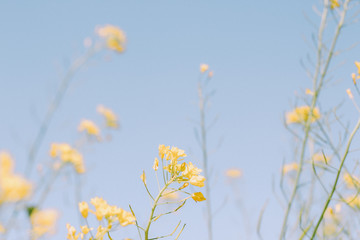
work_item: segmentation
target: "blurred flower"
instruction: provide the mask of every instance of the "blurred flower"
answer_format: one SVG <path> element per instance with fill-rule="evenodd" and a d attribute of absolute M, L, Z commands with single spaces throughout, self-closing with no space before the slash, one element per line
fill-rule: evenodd
<path fill-rule="evenodd" d="M 100 132 L 99 128 L 97 127 L 95 123 L 89 120 L 82 120 L 78 128 L 78 131 L 83 132 L 81 131 L 85 131 L 90 135 L 99 136 Z"/>
<path fill-rule="evenodd" d="M 0 234 L 5 233 L 6 230 L 2 224 L 0 224 Z"/>
<path fill-rule="evenodd" d="M 75 149 L 70 146 L 69 144 L 61 143 L 53 143 L 51 146 L 50 152 L 50 156 L 53 158 L 59 157 L 61 161 L 65 163 L 72 163 L 77 173 L 81 174 L 85 172 L 85 168 L 82 155 Z"/>
<path fill-rule="evenodd" d="M 330 0 L 330 8 L 332 9 L 340 7 L 340 5 L 338 1 L 339 0 Z"/>
<path fill-rule="evenodd" d="M 201 192 L 195 192 L 197 193 L 193 193 L 191 196 L 193 200 L 197 201 L 197 202 L 206 200 L 206 199 Z"/>
<path fill-rule="evenodd" d="M 242 176 L 242 171 L 239 169 L 234 168 L 226 170 L 225 175 L 230 178 L 238 178 Z"/>
<path fill-rule="evenodd" d="M 115 51 L 119 52 L 123 52 L 125 47 L 126 38 L 124 32 L 117 27 L 112 25 L 106 25 L 106 26 L 99 28 L 97 32 L 99 36 L 105 39 L 106 41 L 107 47 Z"/>
<path fill-rule="evenodd" d="M 346 198 L 345 201 L 350 207 L 354 208 L 359 210 L 360 208 L 360 197 L 356 195 L 355 196 L 351 196 Z"/>
<path fill-rule="evenodd" d="M 354 188 L 359 186 L 360 181 L 357 177 L 353 176 L 348 173 L 345 173 L 343 177 L 345 183 L 348 188 Z"/>
<path fill-rule="evenodd" d="M 31 195 L 32 191 L 32 184 L 27 180 L 21 176 L 13 173 L 14 164 L 14 160 L 11 158 L 10 154 L 5 152 L 1 152 L 0 155 L 0 204 L 4 202 L 16 202 L 27 198 Z"/>
<path fill-rule="evenodd" d="M 47 209 L 49 210 L 35 210 L 31 213 L 30 218 L 30 223 L 31 221 L 32 228 L 31 232 L 34 239 L 35 239 L 39 238 L 48 233 L 52 234 L 55 232 L 55 228 L 56 222 L 58 218 L 58 213 L 57 211 L 52 209 Z"/>
<path fill-rule="evenodd" d="M 205 177 L 204 177 L 200 175 L 196 175 L 191 177 L 189 183 L 190 181 L 190 185 L 191 184 L 198 187 L 204 187 Z"/>
<path fill-rule="evenodd" d="M 206 64 L 201 64 L 200 67 L 200 72 L 203 73 L 209 69 L 209 66 Z"/>
<path fill-rule="evenodd" d="M 86 218 L 88 217 L 89 206 L 88 205 L 86 202 L 81 202 L 78 204 L 79 210 L 80 212 L 83 217 Z"/>
<path fill-rule="evenodd" d="M 284 175 L 291 171 L 298 170 L 298 166 L 299 167 L 297 163 L 292 163 L 288 164 L 285 164 L 282 169 L 282 172 Z"/>
<path fill-rule="evenodd" d="M 156 172 L 158 170 L 159 162 L 158 158 L 155 158 L 153 166 L 153 168 Z"/>
<path fill-rule="evenodd" d="M 314 95 L 314 94 L 310 89 L 306 88 L 305 94 L 310 95 Z"/>
<path fill-rule="evenodd" d="M 289 112 L 286 113 L 286 122 L 287 124 L 296 123 L 304 124 L 308 121 L 309 117 L 310 117 L 311 124 L 320 118 L 319 108 L 314 108 L 312 111 L 312 113 L 310 113 L 310 107 L 308 106 L 302 106 L 294 109 L 293 111 Z"/>
<path fill-rule="evenodd" d="M 325 164 L 330 162 L 331 158 L 323 155 L 322 153 L 316 153 L 312 156 L 312 160 L 316 163 L 323 163 Z M 325 156 L 326 158 L 326 162 L 325 160 Z"/>
<path fill-rule="evenodd" d="M 80 233 L 76 235 L 76 229 L 72 226 L 69 224 L 66 225 L 66 226 L 68 230 L 67 239 L 70 240 L 78 240 Z"/>
<path fill-rule="evenodd" d="M 97 112 L 104 116 L 106 121 L 106 125 L 111 128 L 117 128 L 119 126 L 117 117 L 113 112 L 112 110 L 101 105 L 100 104 L 97 108 Z"/>
<path fill-rule="evenodd" d="M 144 170 L 140 177 L 141 179 L 144 183 L 145 185 L 146 183 L 146 176 Z"/>

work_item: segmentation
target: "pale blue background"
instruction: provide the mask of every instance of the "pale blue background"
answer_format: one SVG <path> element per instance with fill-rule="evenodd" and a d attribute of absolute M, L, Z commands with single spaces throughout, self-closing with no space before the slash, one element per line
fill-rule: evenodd
<path fill-rule="evenodd" d="M 265 239 L 276 239 L 280 230 L 283 212 L 272 191 L 273 183 L 278 189 L 279 173 L 283 159 L 291 160 L 291 138 L 283 126 L 283 116 L 295 103 L 294 91 L 299 93 L 311 85 L 299 61 L 315 54 L 302 38 L 310 39 L 315 30 L 305 19 L 303 12 L 317 23 L 319 18 L 312 11 L 313 1 L 159 1 L 79 1 L 1 1 L 0 6 L 0 110 L 0 148 L 11 152 L 17 162 L 17 171 L 22 172 L 30 145 L 61 78 L 71 62 L 84 51 L 83 40 L 94 34 L 95 25 L 114 24 L 124 30 L 128 39 L 126 53 L 118 55 L 107 51 L 92 59 L 89 64 L 76 75 L 51 125 L 37 159 L 45 167 L 49 163 L 48 150 L 52 142 L 75 142 L 79 137 L 76 129 L 81 119 L 86 118 L 101 122 L 95 110 L 100 103 L 113 109 L 120 116 L 122 129 L 112 133 L 114 139 L 108 143 L 92 144 L 83 149 L 88 172 L 83 178 L 82 200 L 88 200 L 94 196 L 102 196 L 110 203 L 126 208 L 130 202 L 139 216 L 139 221 L 144 225 L 149 213 L 149 202 L 139 177 L 143 169 L 147 172 L 149 182 L 154 182 L 151 168 L 159 144 L 174 145 L 186 150 L 190 160 L 200 165 L 201 155 L 193 132 L 194 124 L 191 119 L 198 120 L 197 97 L 197 81 L 200 63 L 207 63 L 214 72 L 214 78 L 209 87 L 216 90 L 209 112 L 209 120 L 219 115 L 219 120 L 210 133 L 209 147 L 218 150 L 210 156 L 210 164 L 213 169 L 213 207 L 216 211 L 226 198 L 226 206 L 216 214 L 214 222 L 214 239 L 258 239 L 255 232 L 259 211 L 268 198 L 269 204 L 264 216 L 262 232 Z M 178 218 L 187 224 L 181 239 L 206 239 L 206 227 L 203 215 L 206 204 L 189 201 L 179 214 L 166 217 L 153 228 L 153 235 L 170 233 Z M 74 181 L 70 174 L 63 174 L 59 180 L 45 206 L 62 208 L 56 239 L 65 239 L 65 224 L 68 222 L 78 226 L 78 216 L 75 209 Z M 331 76 L 341 84 L 332 85 L 324 92 L 323 107 L 345 100 L 349 106 L 348 114 L 357 116 L 347 99 L 345 89 L 353 86 L 349 74 L 355 71 L 353 61 L 360 60 L 358 47 L 338 57 L 336 62 L 345 64 Z M 238 183 L 239 193 L 235 194 L 224 176 L 225 169 L 235 166 L 243 170 L 244 176 Z M 357 25 L 345 29 L 339 45 L 348 46 L 356 41 L 360 31 Z M 138 238 L 134 227 L 128 227 L 118 231 L 121 237 Z M 246 209 L 248 225 L 245 230 L 241 209 L 235 203 L 236 198 L 241 198 Z"/>

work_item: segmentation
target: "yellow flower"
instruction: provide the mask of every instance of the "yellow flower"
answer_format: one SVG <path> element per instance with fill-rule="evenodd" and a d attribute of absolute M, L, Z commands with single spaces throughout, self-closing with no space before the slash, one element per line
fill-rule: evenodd
<path fill-rule="evenodd" d="M 197 201 L 197 202 L 206 200 L 206 199 L 201 192 L 195 192 L 197 193 L 193 193 L 191 196 L 193 200 Z"/>
<path fill-rule="evenodd" d="M 90 231 L 91 230 L 93 230 L 87 227 L 89 226 L 83 225 L 85 226 L 81 226 L 81 230 L 84 235 L 88 234 Z"/>
<path fill-rule="evenodd" d="M 312 160 L 316 163 L 323 163 L 325 164 L 330 162 L 331 158 L 323 155 L 322 153 L 316 153 L 312 156 Z M 326 162 L 325 160 L 325 156 L 326 158 Z"/>
<path fill-rule="evenodd" d="M 58 213 L 57 211 L 52 209 L 47 209 L 49 210 L 35 210 L 31 213 L 30 220 L 32 227 L 32 236 L 36 239 L 48 233 L 52 234 L 55 232 L 55 228 L 56 222 L 58 218 Z"/>
<path fill-rule="evenodd" d="M 159 157 L 162 159 L 168 154 L 170 147 L 171 146 L 159 145 Z"/>
<path fill-rule="evenodd" d="M 230 178 L 238 178 L 242 176 L 242 171 L 240 169 L 232 168 L 233 169 L 228 169 L 225 173 L 226 176 Z"/>
<path fill-rule="evenodd" d="M 114 114 L 112 110 L 105 107 L 101 105 L 100 104 L 97 108 L 97 112 L 104 116 L 106 123 L 107 126 L 111 128 L 118 128 L 119 125 L 118 122 L 117 116 Z"/>
<path fill-rule="evenodd" d="M 79 210 L 81 214 L 84 218 L 87 218 L 88 216 L 89 207 L 87 203 L 83 201 L 84 202 L 79 202 L 78 207 L 79 205 Z"/>
<path fill-rule="evenodd" d="M 159 162 L 158 158 L 155 158 L 153 166 L 153 168 L 156 172 L 158 170 Z"/>
<path fill-rule="evenodd" d="M 195 186 L 202 187 L 204 186 L 205 177 L 204 177 L 200 175 L 194 175 L 196 176 L 192 176 L 189 182 L 191 182 L 189 183 Z"/>
<path fill-rule="evenodd" d="M 146 183 L 146 176 L 144 170 L 140 177 L 141 179 L 144 183 L 145 185 Z"/>
<path fill-rule="evenodd" d="M 125 209 L 120 209 L 120 212 L 117 214 L 118 220 L 121 226 L 124 226 L 122 227 L 129 225 L 135 224 L 135 221 L 136 219 L 133 214 L 129 212 L 124 210 Z"/>
<path fill-rule="evenodd" d="M 6 233 L 5 232 L 6 230 L 2 224 L 0 224 L 0 234 Z"/>
<path fill-rule="evenodd" d="M 209 68 L 210 67 L 206 64 L 201 64 L 200 67 L 200 72 L 202 73 L 206 72 Z"/>
<path fill-rule="evenodd" d="M 351 197 L 347 197 L 345 200 L 348 205 L 353 208 L 360 209 L 360 197 L 358 196 L 349 196 Z"/>
<path fill-rule="evenodd" d="M 123 52 L 125 47 L 126 38 L 124 32 L 117 27 L 112 25 L 106 25 L 106 26 L 99 28 L 97 32 L 99 36 L 105 39 L 107 44 L 107 47 L 118 52 Z"/>
<path fill-rule="evenodd" d="M 89 120 L 82 120 L 78 128 L 78 131 L 83 132 L 81 131 L 85 131 L 90 135 L 99 136 L 100 132 L 99 128 L 97 127 L 95 123 Z"/>
<path fill-rule="evenodd" d="M 304 124 L 308 121 L 309 117 L 310 117 L 311 124 L 320 118 L 319 108 L 314 108 L 312 112 L 312 114 L 310 114 L 310 107 L 308 106 L 302 106 L 294 109 L 293 111 L 289 112 L 286 113 L 286 122 L 287 124 L 296 123 Z"/>
<path fill-rule="evenodd" d="M 360 62 L 355 61 L 355 66 L 356 66 L 358 71 L 358 75 L 360 75 Z"/>
<path fill-rule="evenodd" d="M 348 173 L 344 174 L 343 178 L 345 183 L 348 188 L 352 188 L 360 186 L 359 185 L 360 181 L 357 177 L 353 176 Z"/>
<path fill-rule="evenodd" d="M 310 89 L 306 88 L 305 94 L 310 95 L 314 95 L 314 94 Z"/>
<path fill-rule="evenodd" d="M 330 8 L 332 9 L 340 7 L 340 5 L 338 1 L 339 0 L 330 0 Z"/>
<path fill-rule="evenodd" d="M 109 229 L 104 227 L 100 225 L 99 227 L 98 225 L 97 232 L 95 238 L 97 240 L 103 240 L 104 235 L 109 231 Z"/>
<path fill-rule="evenodd" d="M 5 202 L 16 202 L 25 199 L 29 198 L 32 192 L 32 184 L 24 178 L 20 176 L 12 174 L 8 175 L 5 175 L 0 177 L 0 203 Z"/>
<path fill-rule="evenodd" d="M 291 171 L 298 170 L 298 166 L 299 167 L 297 163 L 291 163 L 289 164 L 285 164 L 283 167 L 282 172 L 284 175 L 289 172 Z"/>
<path fill-rule="evenodd" d="M 71 163 L 79 174 L 81 174 L 85 172 L 85 168 L 82 155 L 75 149 L 73 149 L 70 145 L 66 144 L 62 144 L 54 143 L 51 146 L 50 152 L 50 156 L 54 158 L 59 157 L 63 163 Z"/>
<path fill-rule="evenodd" d="M 14 162 L 10 154 L 6 152 L 0 152 L 0 176 L 3 175 L 7 175 L 12 173 L 13 172 Z"/>
<path fill-rule="evenodd" d="M 67 239 L 70 240 L 78 240 L 80 233 L 76 235 L 76 229 L 72 226 L 69 224 L 66 225 L 66 226 L 68 230 Z"/>
<path fill-rule="evenodd" d="M 170 158 L 166 160 L 178 161 L 182 160 L 178 158 L 185 157 L 187 156 L 184 151 L 185 150 L 180 149 L 176 147 L 172 147 L 168 154 L 168 158 Z"/>

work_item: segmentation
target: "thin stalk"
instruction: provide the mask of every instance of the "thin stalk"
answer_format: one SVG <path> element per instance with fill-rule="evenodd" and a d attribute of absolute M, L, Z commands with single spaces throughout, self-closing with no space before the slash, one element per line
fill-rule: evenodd
<path fill-rule="evenodd" d="M 325 62 L 324 67 L 321 72 L 321 64 L 323 43 L 322 39 L 324 30 L 326 25 L 328 13 L 328 1 L 324 0 L 324 5 L 318 37 L 317 63 L 315 73 L 313 77 L 314 90 L 314 94 L 311 105 L 310 110 L 311 114 L 317 102 L 326 75 L 330 64 L 339 35 L 344 23 L 345 16 L 347 11 L 349 0 L 344 1 L 343 9 L 340 20 L 337 26 L 329 51 L 328 55 Z M 288 218 L 292 205 L 292 203 L 297 193 L 298 186 L 300 179 L 304 162 L 304 158 L 306 146 L 310 130 L 311 118 L 310 116 L 308 120 L 305 124 L 305 128 L 304 129 L 305 135 L 304 139 L 302 143 L 301 153 L 299 165 L 299 170 L 298 170 L 294 186 L 285 214 L 280 236 L 280 240 L 284 239 L 285 237 Z"/>
<path fill-rule="evenodd" d="M 360 126 L 360 119 L 359 119 L 349 138 L 347 145 L 338 170 L 337 173 L 332 189 L 328 197 L 321 214 L 313 231 L 311 239 L 312 240 L 316 235 L 318 228 L 320 225 L 324 216 L 326 210 L 331 201 L 337 186 L 338 181 L 344 164 L 349 151 L 350 146 L 352 142 L 353 138 L 358 130 Z"/>
<path fill-rule="evenodd" d="M 169 180 L 160 191 L 156 198 L 155 199 L 153 203 L 152 210 L 151 208 L 151 213 L 149 218 L 148 223 L 145 230 L 145 240 L 149 240 L 149 232 L 150 228 L 153 218 L 155 211 L 155 210 L 162 195 L 162 194 L 167 188 L 175 179 L 176 178 L 173 178 Z"/>
<path fill-rule="evenodd" d="M 25 169 L 25 176 L 30 177 L 33 165 L 34 165 L 36 156 L 41 145 L 48 130 L 50 124 L 53 118 L 54 114 L 60 105 L 67 90 L 72 78 L 77 71 L 94 55 L 101 49 L 101 45 L 97 45 L 89 49 L 87 53 L 76 60 L 70 67 L 68 71 L 62 80 L 58 89 L 57 90 L 54 98 L 50 104 L 44 118 L 41 123 L 40 127 L 35 138 L 35 139 L 30 148 L 28 159 Z"/>
<path fill-rule="evenodd" d="M 212 212 L 211 205 L 210 186 L 208 164 L 207 142 L 207 136 L 205 118 L 205 98 L 203 94 L 203 89 L 200 82 L 199 83 L 198 91 L 199 97 L 200 118 L 201 136 L 201 145 L 203 160 L 204 176 L 206 180 L 205 185 L 205 193 L 207 197 L 206 206 L 207 214 L 207 218 L 208 238 L 210 240 L 212 240 Z"/>

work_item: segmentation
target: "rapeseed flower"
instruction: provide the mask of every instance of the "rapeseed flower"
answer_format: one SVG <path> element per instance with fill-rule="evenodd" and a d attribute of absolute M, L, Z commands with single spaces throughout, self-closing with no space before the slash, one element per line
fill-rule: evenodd
<path fill-rule="evenodd" d="M 106 126 L 112 128 L 118 128 L 119 124 L 118 123 L 118 119 L 116 115 L 115 115 L 111 109 L 107 108 L 102 105 L 99 105 L 97 108 L 97 112 L 104 116 L 106 122 Z"/>
<path fill-rule="evenodd" d="M 295 171 L 297 171 L 299 167 L 300 166 L 296 163 L 291 163 L 289 164 L 285 164 L 282 169 L 282 172 L 284 175 L 288 173 L 289 172 L 297 170 Z"/>
<path fill-rule="evenodd" d="M 53 209 L 48 209 L 46 210 L 35 210 L 31 213 L 30 217 L 30 221 L 32 226 L 31 234 L 32 234 L 33 239 L 37 239 L 41 237 L 46 234 L 52 234 L 55 232 L 55 228 L 59 213 L 57 211 Z"/>
<path fill-rule="evenodd" d="M 294 109 L 293 111 L 289 112 L 286 113 L 286 123 L 289 124 L 294 123 L 305 124 L 308 120 L 310 117 L 310 122 L 312 123 L 319 119 L 320 117 L 320 113 L 318 108 L 314 108 L 312 111 L 312 113 L 310 113 L 310 107 L 308 106 L 302 106 Z"/>
<path fill-rule="evenodd" d="M 242 176 L 242 171 L 240 169 L 232 168 L 233 169 L 228 169 L 225 173 L 226 176 L 230 178 L 238 178 Z"/>
<path fill-rule="evenodd" d="M 117 27 L 112 25 L 106 25 L 106 26 L 99 28 L 97 32 L 99 36 L 105 39 L 107 47 L 111 49 L 120 53 L 124 51 L 125 47 L 126 39 L 124 32 Z"/>
<path fill-rule="evenodd" d="M 70 146 L 69 144 L 61 143 L 53 143 L 51 146 L 50 152 L 50 156 L 53 158 L 58 158 L 64 163 L 71 163 L 74 167 L 77 173 L 81 174 L 85 172 L 85 168 L 82 155 L 75 149 Z"/>
<path fill-rule="evenodd" d="M 95 123 L 89 120 L 82 120 L 78 128 L 78 131 L 82 132 L 84 131 L 89 135 L 99 136 L 100 132 L 99 128 L 97 127 Z"/>
<path fill-rule="evenodd" d="M 339 0 L 330 0 L 330 8 L 333 9 L 340 7 L 340 5 L 338 1 Z"/>
<path fill-rule="evenodd" d="M 81 202 L 77 205 L 79 206 L 79 210 L 81 214 L 84 218 L 87 218 L 88 217 L 89 207 L 87 203 L 85 202 Z"/>
<path fill-rule="evenodd" d="M 209 68 L 210 67 L 206 64 L 201 64 L 200 67 L 200 72 L 202 73 L 206 72 Z"/>

